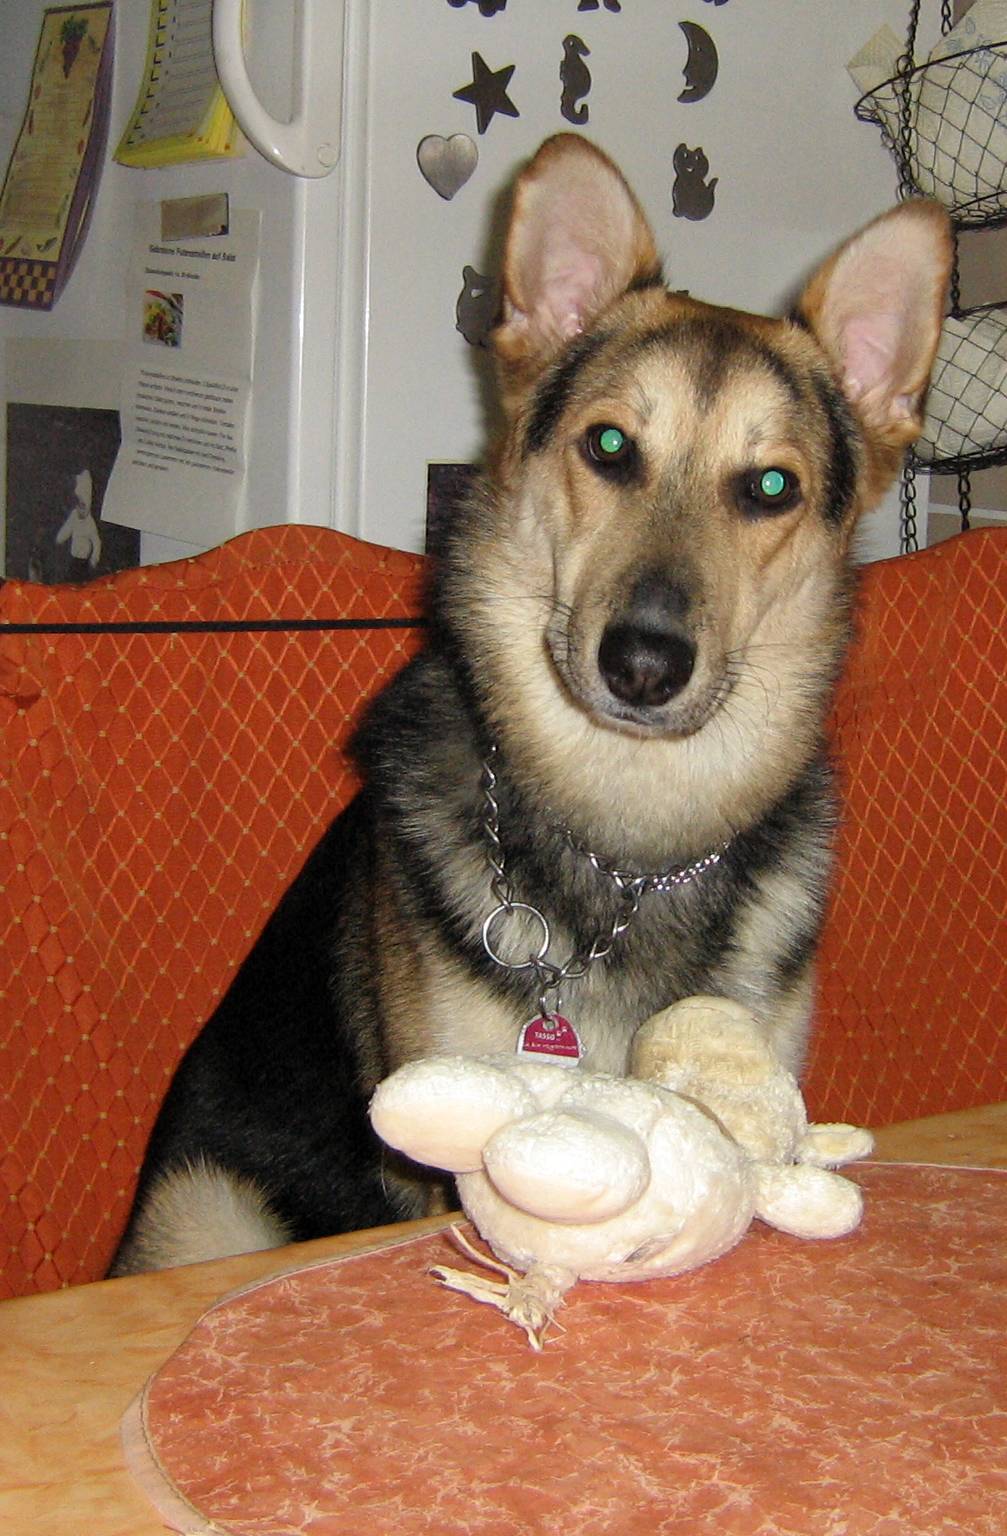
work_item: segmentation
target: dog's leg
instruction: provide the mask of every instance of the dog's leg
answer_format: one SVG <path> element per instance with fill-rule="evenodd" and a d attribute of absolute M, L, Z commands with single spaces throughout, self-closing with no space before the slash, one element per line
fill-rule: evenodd
<path fill-rule="evenodd" d="M 291 1239 L 288 1230 L 270 1209 L 265 1197 L 255 1184 L 202 1161 L 174 1169 L 158 1178 L 139 1209 L 130 1232 L 110 1270 L 112 1276 L 135 1274 L 280 1246 Z"/>

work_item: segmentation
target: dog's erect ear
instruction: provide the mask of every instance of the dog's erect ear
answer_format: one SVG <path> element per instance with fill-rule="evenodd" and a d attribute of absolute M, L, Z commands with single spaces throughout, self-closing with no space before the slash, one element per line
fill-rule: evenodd
<path fill-rule="evenodd" d="M 539 367 L 574 336 L 589 328 L 595 318 L 635 281 L 659 276 L 659 263 L 651 231 L 635 197 L 615 165 L 588 141 L 571 134 L 560 134 L 545 142 L 517 182 L 505 250 L 502 319 L 492 337 L 496 351 L 503 364 Z"/>
<path fill-rule="evenodd" d="M 952 263 L 952 248 L 948 216 L 938 204 L 918 199 L 899 206 L 874 221 L 844 245 L 813 277 L 802 297 L 798 308 L 834 363 L 845 394 L 869 431 L 893 449 L 904 447 L 918 435 L 922 424 L 922 405 L 938 343 Z"/>

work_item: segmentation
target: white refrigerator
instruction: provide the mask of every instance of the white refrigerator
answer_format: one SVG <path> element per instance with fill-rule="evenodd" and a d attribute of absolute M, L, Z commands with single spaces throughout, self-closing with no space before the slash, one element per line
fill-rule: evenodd
<path fill-rule="evenodd" d="M 144 74 L 150 0 L 116 0 L 110 127 L 87 236 L 65 290 L 46 313 L 0 305 L 0 456 L 8 455 L 11 408 L 26 403 L 57 408 L 72 373 L 73 402 L 118 411 L 132 316 L 128 295 L 137 211 L 190 196 L 226 193 L 231 211 L 257 214 L 257 271 L 251 301 L 250 381 L 238 494 L 224 507 L 179 487 L 176 516 L 161 514 L 120 552 L 118 562 L 163 560 L 207 547 L 246 528 L 285 521 L 324 524 L 385 545 L 423 548 L 430 502 L 442 511 L 463 467 L 478 461 L 488 427 L 487 354 L 479 339 L 492 310 L 495 255 L 507 187 L 516 168 L 547 135 L 567 129 L 591 136 L 621 164 L 654 223 L 670 283 L 703 298 L 772 312 L 787 304 L 804 274 L 835 242 L 895 199 L 895 170 L 875 131 L 855 121 L 847 62 L 884 21 L 902 35 L 907 0 L 459 0 L 247 0 L 245 45 L 225 25 L 234 0 L 218 0 L 218 63 L 237 111 L 254 137 L 241 157 L 152 169 L 127 168 L 112 158 Z M 19 133 L 45 0 L 0 0 L 0 170 Z M 897 552 L 899 507 L 892 497 L 863 532 L 867 556 Z M 8 518 L 25 473 L 23 444 L 16 469 L 6 475 Z M 100 529 L 104 465 L 87 483 Z M 55 580 L 44 539 L 32 574 Z M 67 496 L 82 487 L 80 468 L 62 467 Z M 280 168 L 282 156 L 311 175 Z M 23 550 L 9 527 L 6 548 Z M 8 574 L 26 575 L 8 555 Z"/>

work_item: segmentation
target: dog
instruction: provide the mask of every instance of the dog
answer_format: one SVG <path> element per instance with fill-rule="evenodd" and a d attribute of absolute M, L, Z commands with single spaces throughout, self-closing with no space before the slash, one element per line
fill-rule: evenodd
<path fill-rule="evenodd" d="M 673 1001 L 701 992 L 733 998 L 753 1010 L 782 1065 L 798 1071 L 805 1049 L 835 814 L 823 725 L 852 624 L 851 537 L 858 517 L 878 501 L 919 429 L 952 260 L 947 217 L 934 203 L 906 202 L 859 231 L 813 274 L 790 317 L 774 320 L 705 304 L 665 286 L 651 228 L 617 166 L 580 135 L 549 139 L 517 179 L 504 249 L 501 315 L 492 334 L 505 427 L 470 498 L 453 519 L 435 564 L 426 644 L 369 709 L 354 741 L 365 787 L 322 837 L 178 1069 L 152 1134 L 131 1218 L 111 1272 L 134 1272 L 409 1218 L 436 1205 L 431 1174 L 395 1162 L 370 1129 L 367 1104 L 377 1082 L 407 1059 L 443 1052 L 541 1054 L 624 1075 L 637 1026 Z"/>

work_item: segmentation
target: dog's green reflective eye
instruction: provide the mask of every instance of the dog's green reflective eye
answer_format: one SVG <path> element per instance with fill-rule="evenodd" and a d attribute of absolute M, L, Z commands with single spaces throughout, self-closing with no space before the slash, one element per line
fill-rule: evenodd
<path fill-rule="evenodd" d="M 613 424 L 602 422 L 589 428 L 583 440 L 582 449 L 593 464 L 603 472 L 609 472 L 621 479 L 633 475 L 638 461 L 634 439 Z"/>
<path fill-rule="evenodd" d="M 738 486 L 739 507 L 749 516 L 758 517 L 786 511 L 796 505 L 800 497 L 800 484 L 796 475 L 790 471 L 775 466 L 764 469 L 756 469 L 742 476 Z"/>

